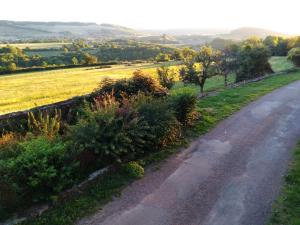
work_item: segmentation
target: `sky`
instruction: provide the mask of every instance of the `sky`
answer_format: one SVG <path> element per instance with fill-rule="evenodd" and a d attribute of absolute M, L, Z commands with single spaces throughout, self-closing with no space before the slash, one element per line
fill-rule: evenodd
<path fill-rule="evenodd" d="M 196 28 L 212 28 L 233 29 L 241 27 L 256 27 L 268 29 L 289 34 L 300 34 L 300 24 L 299 26 L 300 15 L 299 11 L 300 5 L 300 0 L 1 0 L 1 9 L 0 20 L 6 20 L 29 21 L 71 21 L 86 22 L 107 23 L 116 24 L 133 28 L 153 29 Z"/>

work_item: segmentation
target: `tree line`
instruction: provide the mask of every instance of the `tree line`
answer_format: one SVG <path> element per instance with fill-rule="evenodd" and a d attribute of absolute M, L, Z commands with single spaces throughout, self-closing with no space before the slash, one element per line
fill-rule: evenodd
<path fill-rule="evenodd" d="M 284 40 L 276 37 L 268 37 L 264 40 L 254 37 L 238 43 L 231 43 L 222 49 L 215 49 L 209 45 L 202 46 L 198 51 L 191 48 L 186 48 L 179 50 L 175 50 L 172 57 L 177 60 L 181 60 L 182 64 L 179 70 L 179 77 L 185 84 L 192 83 L 200 86 L 200 92 L 202 96 L 204 93 L 204 87 L 207 79 L 213 76 L 220 75 L 224 76 L 224 85 L 228 86 L 228 76 L 234 73 L 236 82 L 252 79 L 272 73 L 273 71 L 269 62 L 270 57 L 274 55 L 274 52 L 279 53 L 282 48 L 280 40 Z M 281 52 L 280 55 L 284 53 L 296 66 L 300 66 L 300 48 L 296 47 L 300 42 L 300 38 L 294 38 L 290 39 L 283 39 L 290 42 L 293 40 L 293 47 L 287 52 Z M 158 70 L 159 79 L 166 83 L 173 81 L 172 77 L 174 77 L 168 69 L 162 68 Z M 271 40 L 279 40 L 273 46 L 273 50 L 268 44 L 265 44 Z M 160 54 L 158 58 L 163 58 Z"/>

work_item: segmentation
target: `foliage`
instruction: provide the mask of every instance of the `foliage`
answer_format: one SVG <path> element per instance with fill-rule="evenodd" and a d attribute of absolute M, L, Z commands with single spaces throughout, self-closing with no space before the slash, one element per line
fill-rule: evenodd
<path fill-rule="evenodd" d="M 200 85 L 200 91 L 203 96 L 204 90 L 204 86 L 207 79 L 213 76 L 217 75 L 217 66 L 220 55 L 220 51 L 216 50 L 209 46 L 202 46 L 198 52 L 196 52 L 190 49 L 184 49 L 182 53 L 183 57 L 184 67 L 180 69 L 179 74 L 181 78 L 184 83 L 194 83 Z"/>
<path fill-rule="evenodd" d="M 172 96 L 171 99 L 171 105 L 175 112 L 176 117 L 178 121 L 182 123 L 184 125 L 191 125 L 196 116 L 196 107 L 197 99 L 196 95 L 186 92 L 184 93 L 178 94 Z"/>
<path fill-rule="evenodd" d="M 288 54 L 288 59 L 292 61 L 295 66 L 300 67 L 300 47 L 296 48 L 294 48 L 289 51 Z"/>
<path fill-rule="evenodd" d="M 125 175 L 130 177 L 131 178 L 137 179 L 138 178 L 142 178 L 144 175 L 144 168 L 136 162 L 130 162 L 121 166 L 121 170 Z"/>
<path fill-rule="evenodd" d="M 147 95 L 151 95 L 159 97 L 164 96 L 167 94 L 167 89 L 163 88 L 158 82 L 158 81 L 150 76 L 150 75 L 143 72 L 139 70 L 138 70 L 133 73 L 133 77 L 129 79 L 121 79 L 117 81 L 116 81 L 109 79 L 104 80 L 100 85 L 100 87 L 96 92 L 101 94 L 106 93 L 113 93 L 114 95 L 117 99 L 121 99 L 123 95 L 128 96 L 132 96 L 137 94 L 141 92 Z"/>
<path fill-rule="evenodd" d="M 153 44 L 142 43 L 130 40 L 117 40 L 101 42 L 86 43 L 85 41 L 80 40 L 67 45 L 62 45 L 61 43 L 54 45 L 49 45 L 50 48 L 45 45 L 40 44 L 38 48 L 33 49 L 29 48 L 21 49 L 25 45 L 4 46 L 2 45 L 0 49 L 0 70 L 3 71 L 10 72 L 21 69 L 28 68 L 45 67 L 50 68 L 55 66 L 70 65 L 92 65 L 98 63 L 100 59 L 106 62 L 114 60 L 115 61 L 153 60 L 157 55 L 162 54 L 162 61 L 169 61 L 174 51 L 174 48 L 167 47 Z M 60 49 L 56 48 L 60 45 Z"/>
<path fill-rule="evenodd" d="M 199 79 L 200 91 L 202 95 L 204 92 L 204 86 L 207 79 L 212 76 L 217 75 L 216 70 L 216 66 L 220 56 L 220 52 L 218 50 L 214 50 L 212 47 L 208 46 L 203 46 L 197 54 L 196 57 L 195 61 L 201 64 L 202 69 L 200 73 L 198 75 Z"/>
<path fill-rule="evenodd" d="M 171 55 L 170 54 L 160 53 L 155 57 L 155 60 L 158 62 L 166 62 L 171 60 Z"/>
<path fill-rule="evenodd" d="M 144 148 L 151 149 L 158 149 L 163 146 L 165 146 L 177 140 L 181 135 L 181 129 L 180 124 L 175 117 L 174 112 L 170 109 L 169 104 L 165 99 L 159 99 L 145 98 L 137 104 L 138 111 L 140 115 L 148 124 L 151 130 L 150 132 L 154 137 L 151 143 Z"/>
<path fill-rule="evenodd" d="M 44 135 L 50 137 L 50 138 L 56 136 L 60 130 L 61 124 L 61 110 L 55 110 L 54 115 L 55 116 L 51 116 L 49 112 L 43 112 L 39 111 L 37 116 L 32 112 L 28 112 L 28 130 L 34 134 L 37 135 Z"/>
<path fill-rule="evenodd" d="M 164 61 L 169 61 L 172 53 L 174 52 L 174 48 L 169 47 L 161 45 L 145 43 L 129 40 L 113 40 L 102 43 L 95 43 L 94 46 L 95 50 L 91 50 L 95 55 L 103 61 L 108 61 L 115 60 L 124 61 L 145 60 L 149 60 L 154 59 L 161 53 L 162 53 Z"/>
<path fill-rule="evenodd" d="M 74 196 L 69 200 L 61 202 L 49 210 L 48 210 L 39 217 L 22 223 L 22 225 L 45 225 L 49 224 L 54 225 L 69 225 L 73 224 L 79 219 L 100 208 L 115 196 L 120 194 L 120 190 L 130 183 L 131 179 L 126 175 L 122 174 L 118 171 L 113 171 L 113 172 L 106 174 L 103 178 L 96 181 L 79 195 Z M 198 100 L 197 105 L 201 107 L 201 114 L 202 119 L 192 129 L 188 129 L 189 131 L 193 131 L 193 136 L 205 133 L 211 129 L 221 120 L 222 120 L 238 110 L 246 104 L 251 102 L 259 97 L 291 82 L 299 80 L 300 72 L 292 73 L 275 76 L 269 78 L 255 83 L 250 84 L 234 89 L 229 89 L 221 91 L 218 96 L 212 96 Z M 154 162 L 159 162 L 178 150 L 178 145 L 153 154 L 148 161 L 148 158 L 142 161 L 153 163 Z M 192 88 L 192 92 L 197 93 L 194 87 L 189 85 L 184 88 Z M 297 206 L 292 208 L 297 210 Z"/>
<path fill-rule="evenodd" d="M 183 62 L 187 67 L 187 65 L 192 63 L 194 59 L 194 58 L 196 55 L 196 51 L 190 48 L 184 48 L 181 52 Z"/>
<path fill-rule="evenodd" d="M 159 81 L 162 86 L 168 89 L 170 89 L 174 86 L 175 82 L 175 75 L 176 75 L 174 70 L 164 66 L 163 67 L 157 68 L 157 72 Z"/>
<path fill-rule="evenodd" d="M 198 75 L 199 71 L 197 70 L 195 65 L 191 63 L 192 64 L 189 64 L 180 68 L 179 71 L 179 76 L 182 82 L 186 84 L 191 83 L 199 85 L 199 80 Z"/>
<path fill-rule="evenodd" d="M 120 162 L 126 160 L 132 159 L 137 155 L 143 153 L 144 147 L 151 138 L 149 125 L 140 117 L 138 116 L 138 112 L 124 99 L 121 104 L 115 100 L 113 96 L 109 95 L 104 95 L 104 96 L 95 100 L 95 104 L 92 108 L 86 107 L 84 117 L 75 125 L 71 126 L 68 135 L 70 142 L 71 140 L 72 150 L 80 153 L 91 152 L 95 154 L 95 160 L 99 160 L 106 164 L 109 162 Z"/>
<path fill-rule="evenodd" d="M 227 87 L 228 83 L 228 78 L 229 74 L 236 72 L 237 68 L 238 68 L 237 57 L 239 49 L 239 46 L 235 45 L 229 45 L 231 46 L 227 46 L 220 54 L 220 55 L 219 59 L 217 63 L 218 69 L 219 74 L 224 76 L 224 86 Z"/>
<path fill-rule="evenodd" d="M 286 56 L 288 52 L 289 48 L 288 47 L 289 39 L 283 37 L 277 36 L 268 36 L 264 39 L 263 43 L 270 49 L 272 57 L 273 56 Z"/>
<path fill-rule="evenodd" d="M 272 73 L 273 71 L 269 63 L 270 53 L 269 49 L 266 47 L 259 41 L 253 39 L 249 39 L 244 42 L 240 48 L 237 57 L 237 61 L 238 67 L 236 73 L 236 80 L 237 82 L 245 80 L 252 79 L 257 77 L 262 76 L 268 73 Z"/>
<path fill-rule="evenodd" d="M 110 69 L 103 69 L 100 67 L 82 67 L 66 69 L 57 69 L 49 71 L 37 72 L 23 72 L 14 76 L 0 76 L 0 89 L 2 90 L 1 95 L 0 114 L 3 114 L 33 108 L 39 106 L 62 101 L 78 96 L 85 95 L 91 93 L 105 77 L 110 78 L 115 80 L 132 77 L 133 72 L 138 69 L 143 70 L 145 74 L 149 74 L 150 78 L 156 76 L 156 68 L 160 66 L 156 64 L 146 64 L 144 65 L 133 65 L 129 67 L 124 65 L 115 65 Z M 21 94 L 15 95 L 15 93 L 23 92 Z"/>
<path fill-rule="evenodd" d="M 18 143 L 20 140 L 20 139 L 16 134 L 12 133 L 4 133 L 0 138 L 0 160 L 8 160 L 15 157 L 19 154 L 21 150 L 18 145 Z"/>
<path fill-rule="evenodd" d="M 73 181 L 74 175 L 74 170 L 76 166 L 66 152 L 66 145 L 62 142 L 60 138 L 55 138 L 53 141 L 43 136 L 35 138 L 31 138 L 22 142 L 19 142 L 17 147 L 20 148 L 19 154 L 9 160 L 4 159 L 0 159 L 0 184 L 1 182 L 0 188 L 5 189 L 0 191 L 0 193 L 8 193 L 9 191 L 13 191 L 12 195 L 18 200 L 19 207 L 23 204 L 47 199 L 52 195 L 58 193 L 75 182 Z M 3 203 L 7 210 L 12 210 L 8 204 Z M 1 200 L 6 201 L 2 196 Z"/>

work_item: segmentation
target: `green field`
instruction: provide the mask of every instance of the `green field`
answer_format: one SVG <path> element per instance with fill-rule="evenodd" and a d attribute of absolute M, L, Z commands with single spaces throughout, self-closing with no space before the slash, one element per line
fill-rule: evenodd
<path fill-rule="evenodd" d="M 285 57 L 275 56 L 271 58 L 270 62 L 274 71 L 276 72 L 292 69 L 294 67 L 291 61 L 288 61 Z"/>
<path fill-rule="evenodd" d="M 34 49 L 56 49 L 60 48 L 64 45 L 68 45 L 72 43 L 55 42 L 50 42 L 52 43 L 14 43 L 9 44 L 10 46 L 14 46 L 23 49 L 27 48 Z M 0 44 L 0 48 L 7 46 L 8 44 Z"/>
<path fill-rule="evenodd" d="M 61 55 L 63 52 L 63 50 L 59 49 L 51 49 L 47 50 L 47 49 L 45 50 L 42 49 L 38 50 L 33 50 L 35 51 L 29 50 L 25 50 L 25 52 L 28 56 L 39 55 L 43 57 L 49 57 Z"/>
<path fill-rule="evenodd" d="M 108 78 L 118 79 L 131 76 L 133 71 L 140 69 L 154 76 L 155 77 L 157 64 L 140 64 L 138 65 L 130 66 L 120 65 L 111 67 L 113 68 L 103 69 L 95 67 L 91 67 L 68 69 L 64 69 L 39 72 L 32 72 L 13 75 L 4 75 L 0 76 L 0 114 L 29 109 L 34 107 L 57 102 L 76 96 L 87 94 L 94 90 L 103 78 L 110 77 Z M 289 66 L 285 57 L 271 59 L 271 62 L 275 71 L 283 70 L 289 67 Z M 223 77 L 217 76 L 208 80 L 206 86 L 206 90 L 210 90 L 222 87 L 223 85 Z M 185 89 L 181 84 L 177 84 L 176 87 Z M 280 66 L 280 61 L 285 65 L 286 66 Z M 199 89 L 195 85 L 194 89 Z M 233 77 L 229 78 L 233 81 Z"/>

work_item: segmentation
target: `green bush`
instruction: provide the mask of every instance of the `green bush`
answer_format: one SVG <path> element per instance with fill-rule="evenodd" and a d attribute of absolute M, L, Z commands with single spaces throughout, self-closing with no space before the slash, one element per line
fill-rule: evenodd
<path fill-rule="evenodd" d="M 144 168 L 136 162 L 130 162 L 121 166 L 121 169 L 122 173 L 123 173 L 131 178 L 135 179 L 138 178 L 142 178 L 144 175 Z"/>
<path fill-rule="evenodd" d="M 4 162 L 0 160 L 0 221 L 4 218 L 6 218 L 10 215 L 8 214 L 15 211 L 22 202 L 19 195 L 20 191 L 19 186 L 15 183 L 7 170 L 7 167 Z"/>
<path fill-rule="evenodd" d="M 189 93 L 180 93 L 182 94 L 177 94 L 171 97 L 171 105 L 174 110 L 177 120 L 183 124 L 184 125 L 190 125 L 195 118 L 196 114 L 196 107 L 197 99 L 196 95 Z"/>
<path fill-rule="evenodd" d="M 21 192 L 20 194 L 27 198 L 25 195 L 30 196 L 32 200 L 47 199 L 49 195 L 57 193 L 73 183 L 73 175 L 75 164 L 73 165 L 67 156 L 66 149 L 66 145 L 58 138 L 51 140 L 45 137 L 42 136 L 30 139 L 19 143 L 18 147 L 21 149 L 21 153 L 16 158 L 9 160 L 1 160 L 2 165 L 0 173 L 5 173 L 7 176 L 12 178 L 16 185 L 20 188 Z"/>
<path fill-rule="evenodd" d="M 43 200 L 48 200 L 51 196 L 55 195 L 74 184 L 77 179 L 77 175 L 75 172 L 77 169 L 77 164 L 67 152 L 67 148 L 60 138 L 49 139 L 48 137 L 42 136 L 37 137 L 29 137 L 25 140 L 18 142 L 14 147 L 18 148 L 18 152 L 13 157 L 0 159 L 0 218 L 5 218 L 8 212 L 12 212 L 21 207 Z"/>
<path fill-rule="evenodd" d="M 288 59 L 292 61 L 295 66 L 300 67 L 300 48 L 299 47 L 291 49 L 288 53 Z"/>
<path fill-rule="evenodd" d="M 163 67 L 157 69 L 158 78 L 161 85 L 166 88 L 169 89 L 170 89 L 174 86 L 175 82 L 175 74 L 174 70 L 172 70 L 167 67 Z"/>
<path fill-rule="evenodd" d="M 114 96 L 119 100 L 120 100 L 125 96 L 129 97 L 135 95 L 136 95 L 141 92 L 147 95 L 152 95 L 157 97 L 166 96 L 167 94 L 167 89 L 166 89 L 160 85 L 158 81 L 153 78 L 148 74 L 146 74 L 141 71 L 135 71 L 132 78 L 128 79 L 121 79 L 116 81 L 109 79 L 104 80 L 101 84 L 99 89 L 95 92 L 101 95 L 105 94 L 106 93 L 113 93 Z"/>
<path fill-rule="evenodd" d="M 168 102 L 164 99 L 155 99 L 149 98 L 140 102 L 137 107 L 140 114 L 148 124 L 151 130 L 151 134 L 155 137 L 152 142 L 148 147 L 151 149 L 157 149 L 161 147 L 171 143 L 175 141 L 180 137 L 181 133 L 181 128 L 180 124 L 176 118 L 173 110 L 169 106 Z"/>
<path fill-rule="evenodd" d="M 96 100 L 96 104 L 92 108 L 85 108 L 85 116 L 75 125 L 70 127 L 68 136 L 72 145 L 72 149 L 81 152 L 95 152 L 96 160 L 100 160 L 104 164 L 119 162 L 132 159 L 137 155 L 142 154 L 144 150 L 144 147 L 149 139 L 151 139 L 150 132 L 150 128 L 146 122 L 146 121 L 139 117 L 138 113 L 129 103 L 124 100 L 122 104 L 115 101 L 108 97 Z"/>
<path fill-rule="evenodd" d="M 5 133 L 7 134 L 3 134 L 1 138 L 0 136 L 0 160 L 8 159 L 16 157 L 21 151 L 19 147 L 18 148 L 18 143 L 20 140 L 20 138 L 16 135 L 13 133 Z"/>
<path fill-rule="evenodd" d="M 252 79 L 262 76 L 266 74 L 273 73 L 273 71 L 269 62 L 269 59 L 271 55 L 269 49 L 265 46 L 260 43 L 255 43 L 255 39 L 253 44 L 251 40 L 251 39 L 245 41 L 240 48 L 237 55 L 237 66 L 238 64 L 236 71 L 236 82 Z"/>

